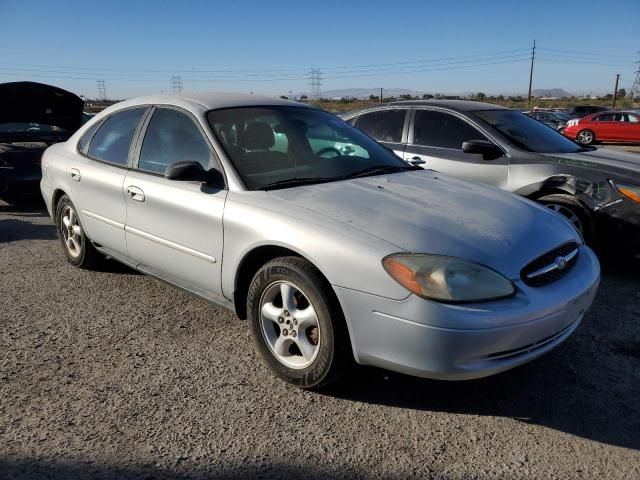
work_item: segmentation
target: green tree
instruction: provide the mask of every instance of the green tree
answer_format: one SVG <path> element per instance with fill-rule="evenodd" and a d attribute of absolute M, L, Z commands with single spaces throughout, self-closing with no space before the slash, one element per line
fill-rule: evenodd
<path fill-rule="evenodd" d="M 619 88 L 617 92 L 617 98 L 622 98 L 626 97 L 627 94 L 626 89 L 622 88 Z"/>
<path fill-rule="evenodd" d="M 479 100 L 484 100 L 486 97 L 485 93 L 481 92 L 479 92 L 478 94 L 477 92 L 476 98 Z"/>

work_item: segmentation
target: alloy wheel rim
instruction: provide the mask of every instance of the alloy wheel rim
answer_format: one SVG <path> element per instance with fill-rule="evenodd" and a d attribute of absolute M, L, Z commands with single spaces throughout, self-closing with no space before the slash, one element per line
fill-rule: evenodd
<path fill-rule="evenodd" d="M 569 221 L 578 232 L 582 236 L 584 232 L 583 227 L 582 221 L 574 211 L 567 207 L 563 205 L 557 204 L 546 204 L 546 207 L 562 215 L 569 220 Z"/>
<path fill-rule="evenodd" d="M 70 255 L 75 258 L 80 255 L 82 247 L 82 230 L 79 223 L 78 217 L 74 209 L 67 205 L 63 210 L 61 216 L 61 227 L 64 243 Z"/>
<path fill-rule="evenodd" d="M 579 135 L 579 139 L 581 143 L 591 143 L 592 139 L 592 135 L 590 132 L 586 131 L 582 131 Z"/>
<path fill-rule="evenodd" d="M 263 336 L 271 352 L 280 363 L 292 369 L 303 369 L 308 367 L 315 361 L 320 349 L 320 328 L 318 318 L 315 309 L 302 290 L 291 282 L 285 281 L 278 281 L 270 284 L 263 292 L 260 303 L 260 323 Z"/>

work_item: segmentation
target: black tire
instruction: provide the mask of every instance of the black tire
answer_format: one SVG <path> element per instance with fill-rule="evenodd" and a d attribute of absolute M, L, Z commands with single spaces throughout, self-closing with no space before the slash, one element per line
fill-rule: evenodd
<path fill-rule="evenodd" d="M 596 137 L 594 132 L 589 129 L 584 129 L 579 131 L 576 135 L 576 141 L 583 145 L 591 145 L 596 142 Z"/>
<path fill-rule="evenodd" d="M 304 259 L 297 257 L 280 257 L 266 263 L 255 275 L 251 283 L 247 297 L 247 307 L 251 332 L 258 350 L 265 362 L 276 375 L 291 384 L 304 389 L 318 389 L 324 387 L 337 380 L 351 363 L 352 357 L 348 333 L 342 312 L 334 293 L 324 278 L 314 266 Z M 304 368 L 291 368 L 280 361 L 269 345 L 263 326 L 262 313 L 263 298 L 267 290 L 280 282 L 286 282 L 293 285 L 302 292 L 315 311 L 318 322 L 317 339 L 317 354 L 311 364 Z"/>
<path fill-rule="evenodd" d="M 68 246 L 66 239 L 69 234 L 69 232 L 64 224 L 63 218 L 67 209 L 71 209 L 77 217 L 77 210 L 67 195 L 63 195 L 58 202 L 55 209 L 55 222 L 58 236 L 68 261 L 73 265 L 79 268 L 92 270 L 101 267 L 105 259 L 104 255 L 97 251 L 94 246 L 85 234 L 78 216 L 77 220 L 77 224 L 80 228 L 78 235 L 80 239 L 79 245 L 74 254 Z"/>
<path fill-rule="evenodd" d="M 537 199 L 538 202 L 556 211 L 566 217 L 578 231 L 584 240 L 589 245 L 593 245 L 595 241 L 595 234 L 593 217 L 587 209 L 583 206 L 581 202 L 571 195 L 565 194 L 552 194 Z M 574 222 L 576 217 L 582 227 L 579 228 Z M 571 215 L 575 216 L 572 221 Z"/>

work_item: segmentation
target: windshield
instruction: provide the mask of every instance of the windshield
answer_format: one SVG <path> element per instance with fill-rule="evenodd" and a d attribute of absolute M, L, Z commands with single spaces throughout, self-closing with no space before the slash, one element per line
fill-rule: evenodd
<path fill-rule="evenodd" d="M 38 123 L 22 122 L 15 122 L 13 123 L 0 123 L 0 135 L 13 134 L 19 134 L 24 136 L 31 135 L 37 136 L 43 134 L 54 135 L 67 133 L 65 129 L 56 126 Z"/>
<path fill-rule="evenodd" d="M 528 151 L 542 153 L 572 153 L 584 150 L 580 146 L 544 124 L 516 111 L 510 110 L 479 110 L 472 113 L 507 137 L 514 145 Z"/>
<path fill-rule="evenodd" d="M 358 175 L 389 173 L 413 168 L 393 153 L 350 125 L 333 115 L 316 109 L 291 106 L 274 106 L 270 107 L 246 107 L 215 110 L 208 113 L 208 120 L 216 136 L 248 188 L 254 190 L 292 186 L 296 184 L 314 183 L 338 180 Z"/>

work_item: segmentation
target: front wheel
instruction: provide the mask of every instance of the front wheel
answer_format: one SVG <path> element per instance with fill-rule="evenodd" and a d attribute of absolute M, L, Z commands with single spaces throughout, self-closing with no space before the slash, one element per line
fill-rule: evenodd
<path fill-rule="evenodd" d="M 324 278 L 308 261 L 298 257 L 281 257 L 268 262 L 255 274 L 249 290 L 247 303 L 252 334 L 258 350 L 267 364 L 275 374 L 289 383 L 302 388 L 320 388 L 336 380 L 349 362 L 349 343 L 343 316 L 334 294 Z"/>
<path fill-rule="evenodd" d="M 573 226 L 578 232 L 587 244 L 593 244 L 595 234 L 593 230 L 593 220 L 587 209 L 573 196 L 565 194 L 554 194 L 539 198 L 537 201 L 550 209 L 564 216 Z"/>

